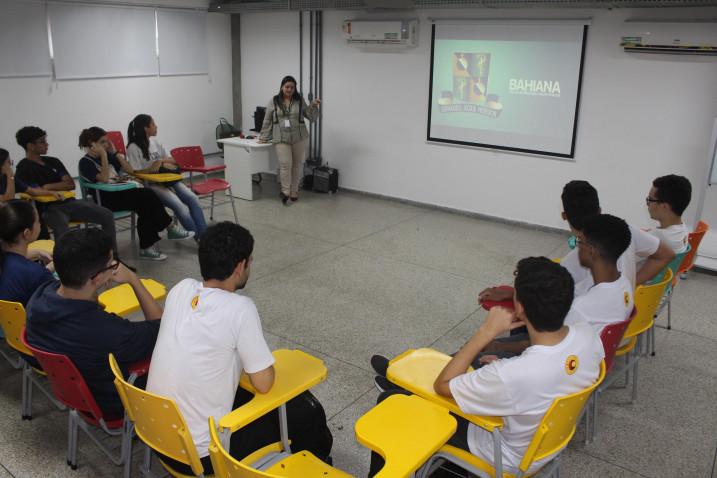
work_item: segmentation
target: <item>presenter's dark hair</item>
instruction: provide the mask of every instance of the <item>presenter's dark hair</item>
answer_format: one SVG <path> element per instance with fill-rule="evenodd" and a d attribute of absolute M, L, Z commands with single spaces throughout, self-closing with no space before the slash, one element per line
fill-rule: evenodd
<path fill-rule="evenodd" d="M 201 274 L 204 280 L 225 280 L 231 275 L 240 262 L 248 259 L 253 252 L 254 240 L 250 232 L 240 225 L 227 221 L 223 221 L 208 227 L 200 239 L 198 254 Z"/>
<path fill-rule="evenodd" d="M 0 167 L 2 167 L 9 158 L 9 153 L 6 149 L 2 148 L 0 148 Z"/>
<path fill-rule="evenodd" d="M 112 252 L 112 238 L 99 228 L 87 228 L 71 230 L 62 235 L 56 242 L 53 254 L 53 258 L 56 271 L 63 286 L 78 289 L 105 267 Z"/>
<path fill-rule="evenodd" d="M 128 124 L 127 141 L 128 141 L 127 146 L 133 143 L 137 145 L 142 152 L 143 157 L 147 160 L 149 160 L 149 139 L 144 128 L 149 127 L 152 121 L 152 117 L 147 114 L 139 114 Z"/>
<path fill-rule="evenodd" d="M 278 93 L 274 98 L 274 102 L 278 105 L 282 105 L 283 97 L 283 93 L 281 89 L 286 83 L 290 82 L 294 83 L 295 90 L 292 96 L 292 100 L 300 100 L 301 96 L 298 91 L 298 85 L 296 80 L 292 75 L 287 75 L 281 80 L 280 89 Z"/>
<path fill-rule="evenodd" d="M 0 205 L 0 239 L 2 247 L 0 247 L 0 272 L 1 272 L 5 257 L 4 248 L 13 244 L 17 243 L 19 236 L 27 229 L 32 229 L 36 220 L 37 214 L 32 203 L 28 201 L 12 199 L 4 204 Z"/>
<path fill-rule="evenodd" d="M 686 177 L 672 174 L 656 178 L 653 182 L 653 186 L 656 188 L 656 198 L 661 202 L 667 203 L 676 215 L 681 216 L 690 203 L 692 190 L 691 183 Z"/>
<path fill-rule="evenodd" d="M 25 150 L 27 150 L 27 145 L 36 141 L 47 135 L 46 131 L 45 131 L 38 127 L 34 126 L 25 126 L 16 132 L 16 140 L 19 146 L 20 146 Z"/>
<path fill-rule="evenodd" d="M 574 180 L 569 182 L 564 186 L 561 197 L 564 211 L 568 222 L 575 230 L 582 230 L 585 219 L 589 217 L 600 213 L 600 208 L 597 190 L 588 182 L 583 180 Z"/>
<path fill-rule="evenodd" d="M 536 331 L 543 332 L 557 331 L 562 327 L 565 318 L 572 304 L 574 293 L 574 281 L 567 269 L 544 257 L 529 257 L 521 260 L 517 263 L 515 282 L 516 299 L 524 306 L 527 319 Z"/>
<path fill-rule="evenodd" d="M 607 214 L 599 214 L 586 219 L 582 231 L 586 241 L 596 248 L 601 257 L 610 262 L 617 262 L 618 258 L 623 254 L 630 244 L 631 240 L 631 233 L 628 225 L 623 219 Z"/>
<path fill-rule="evenodd" d="M 99 127 L 94 126 L 86 129 L 83 129 L 79 137 L 78 146 L 81 148 L 87 147 L 87 148 L 91 147 L 93 143 L 97 142 L 97 141 L 108 133 L 105 130 Z"/>

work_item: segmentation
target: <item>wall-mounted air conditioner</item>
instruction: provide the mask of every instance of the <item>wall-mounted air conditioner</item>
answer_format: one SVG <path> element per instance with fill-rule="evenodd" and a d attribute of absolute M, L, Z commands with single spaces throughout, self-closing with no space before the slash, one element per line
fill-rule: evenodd
<path fill-rule="evenodd" d="M 346 20 L 343 24 L 343 32 L 348 44 L 361 47 L 370 46 L 379 46 L 390 45 L 404 47 L 415 47 L 417 43 L 417 20 Z"/>
<path fill-rule="evenodd" d="M 692 55 L 704 55 L 717 56 L 717 23 L 713 21 L 631 21 L 627 20 L 620 44 L 626 52 Z"/>

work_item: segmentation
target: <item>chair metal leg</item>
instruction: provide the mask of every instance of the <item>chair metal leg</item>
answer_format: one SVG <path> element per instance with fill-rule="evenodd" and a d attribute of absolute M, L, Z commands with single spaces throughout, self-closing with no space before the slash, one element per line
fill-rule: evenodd
<path fill-rule="evenodd" d="M 653 322 L 653 325 L 651 329 L 650 328 L 649 338 L 651 346 L 650 345 L 651 352 L 651 356 L 655 356 L 656 352 L 655 341 L 656 326 Z"/>
<path fill-rule="evenodd" d="M 69 458 L 68 463 L 72 470 L 77 470 L 77 460 L 78 438 L 79 433 L 78 426 L 78 422 L 79 418 L 75 410 L 70 410 L 69 415 L 70 441 L 68 444 L 68 450 Z"/>
<path fill-rule="evenodd" d="M 638 369 L 639 360 L 636 359 L 633 366 L 633 370 L 632 387 L 631 401 L 634 405 L 635 401 L 636 403 L 637 395 Z"/>
<path fill-rule="evenodd" d="M 593 394 L 592 400 L 592 412 L 593 418 L 592 423 L 591 438 L 591 442 L 595 441 L 598 431 L 598 404 L 599 394 L 600 394 L 599 390 L 595 390 Z"/>
<path fill-rule="evenodd" d="M 133 243 L 135 242 L 136 232 L 136 216 L 135 212 L 131 212 L 131 242 Z"/>
<path fill-rule="evenodd" d="M 214 201 L 214 197 L 215 193 L 213 191 L 211 194 L 211 199 L 210 216 L 210 220 L 213 220 Z"/>
<path fill-rule="evenodd" d="M 22 416 L 22 420 L 32 420 L 32 382 L 30 375 L 32 372 L 30 366 L 27 362 L 23 361 L 22 380 L 22 398 L 21 402 Z"/>
<path fill-rule="evenodd" d="M 671 330 L 671 300 L 672 294 L 670 294 L 667 299 L 668 320 L 667 330 Z"/>
<path fill-rule="evenodd" d="M 122 451 L 124 467 L 123 470 L 123 478 L 131 478 L 132 458 L 132 444 L 134 433 L 134 425 L 126 416 L 123 427 L 122 442 Z"/>
<path fill-rule="evenodd" d="M 235 220 L 235 223 L 238 223 L 238 218 L 235 206 L 233 194 L 232 196 L 231 186 L 228 190 L 228 192 L 230 199 L 231 204 Z"/>

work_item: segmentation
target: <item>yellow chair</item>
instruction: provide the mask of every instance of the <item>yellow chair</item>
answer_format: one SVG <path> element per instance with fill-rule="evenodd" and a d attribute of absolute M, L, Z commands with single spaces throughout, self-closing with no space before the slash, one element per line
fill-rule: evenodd
<path fill-rule="evenodd" d="M 583 409 L 592 393 L 605 378 L 605 364 L 603 360 L 600 365 L 600 373 L 595 383 L 580 391 L 563 397 L 556 398 L 542 419 L 519 465 L 519 473 L 515 475 L 507 472 L 502 473 L 503 478 L 531 476 L 539 473 L 543 476 L 560 476 L 560 453 L 567 445 L 575 433 L 577 424 Z M 427 477 L 434 470 L 437 463 L 444 460 L 451 462 L 476 475 L 483 477 L 496 477 L 496 467 L 467 451 L 445 444 L 426 464 L 417 476 L 421 478 Z M 535 473 L 527 473 L 530 467 L 534 462 L 554 456 Z M 502 453 L 497 456 L 502 462 Z"/>
<path fill-rule="evenodd" d="M 122 284 L 106 291 L 99 295 L 98 302 L 104 307 L 106 312 L 116 314 L 120 316 L 125 316 L 137 311 L 140 309 L 140 304 L 132 288 L 129 284 Z M 147 289 L 155 300 L 162 300 L 166 295 L 166 287 L 162 284 L 152 279 L 141 279 L 142 283 Z"/>
<path fill-rule="evenodd" d="M 136 435 L 148 446 L 142 470 L 142 474 L 150 474 L 151 462 L 151 450 L 155 450 L 162 454 L 191 467 L 196 476 L 204 477 L 204 471 L 189 429 L 179 409 L 173 400 L 144 391 L 127 382 L 124 378 L 121 370 L 114 356 L 110 353 L 109 358 L 110 366 L 115 377 L 114 382 L 128 417 L 134 423 Z M 162 462 L 165 469 L 175 478 L 190 478 L 190 475 L 181 474 Z"/>
<path fill-rule="evenodd" d="M 637 396 L 638 362 L 642 354 L 642 337 L 646 335 L 654 325 L 654 316 L 666 289 L 673 279 L 673 272 L 668 268 L 660 281 L 653 284 L 639 286 L 635 289 L 634 298 L 634 303 L 637 313 L 628 326 L 623 337 L 623 341 L 615 353 L 615 357 L 625 357 L 624 364 L 619 367 L 615 364 L 608 378 L 600 385 L 593 401 L 593 439 L 597 434 L 598 417 L 597 410 L 597 397 L 613 383 L 624 373 L 626 387 L 630 378 L 630 372 L 632 372 L 632 387 L 631 402 L 635 403 Z"/>
<path fill-rule="evenodd" d="M 323 477 L 330 478 L 350 478 L 351 476 L 325 463 L 306 450 L 293 454 L 289 454 L 277 462 L 271 462 L 271 466 L 264 470 L 254 469 L 251 464 L 266 457 L 266 454 L 281 452 L 280 443 L 267 446 L 239 461 L 232 457 L 221 444 L 214 419 L 210 415 L 209 420 L 210 440 L 209 451 L 216 478 L 274 478 L 278 477 L 293 478 Z"/>
<path fill-rule="evenodd" d="M 5 336 L 5 340 L 12 349 L 18 353 L 17 357 L 13 358 L 3 352 L 2 353 L 15 369 L 22 369 L 22 384 L 21 415 L 23 420 L 32 420 L 32 405 L 33 383 L 59 410 L 65 410 L 64 405 L 57 401 L 43 379 L 46 375 L 34 359 L 31 351 L 26 347 L 21 338 L 26 322 L 26 314 L 22 303 L 4 301 L 0 300 L 0 325 Z"/>
<path fill-rule="evenodd" d="M 388 397 L 359 418 L 355 425 L 355 433 L 358 442 L 382 456 L 385 464 L 374 477 L 385 478 L 411 476 L 442 446 L 446 443 L 455 432 L 457 427 L 456 419 L 445 408 L 414 395 L 397 394 Z"/>
<path fill-rule="evenodd" d="M 46 252 L 50 254 L 53 254 L 55 244 L 53 240 L 48 240 L 37 240 L 29 244 L 28 249 L 31 250 L 38 250 Z"/>
<path fill-rule="evenodd" d="M 33 201 L 41 203 L 50 203 L 59 201 L 54 196 L 50 195 L 39 195 L 35 196 L 25 193 L 19 193 L 19 197 L 20 199 Z M 63 195 L 65 199 L 75 198 L 75 194 L 74 191 L 58 191 Z"/>

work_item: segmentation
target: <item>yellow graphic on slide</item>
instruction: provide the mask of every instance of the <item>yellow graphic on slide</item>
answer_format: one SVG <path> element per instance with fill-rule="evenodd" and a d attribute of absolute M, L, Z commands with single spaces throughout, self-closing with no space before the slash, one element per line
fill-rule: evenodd
<path fill-rule="evenodd" d="M 491 53 L 465 52 L 454 52 L 452 65 L 453 71 L 453 91 L 442 91 L 441 97 L 438 101 L 441 113 L 458 112 L 471 112 L 497 118 L 502 110 L 498 95 L 488 93 L 488 86 Z"/>

